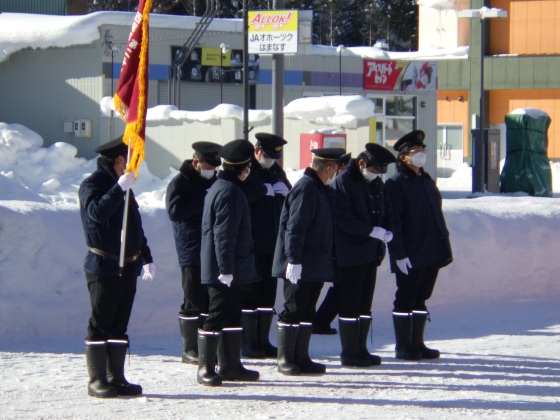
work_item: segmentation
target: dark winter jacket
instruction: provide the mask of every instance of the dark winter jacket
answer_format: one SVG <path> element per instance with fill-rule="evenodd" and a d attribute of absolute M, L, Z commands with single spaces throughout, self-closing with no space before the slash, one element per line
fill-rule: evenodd
<path fill-rule="evenodd" d="M 272 276 L 285 278 L 285 273 L 288 263 L 302 265 L 302 281 L 332 282 L 335 280 L 333 256 L 333 220 L 331 188 L 324 184 L 313 169 L 307 168 L 304 172 L 304 176 L 298 181 L 286 197 L 281 214 L 279 232 L 275 249 Z"/>
<path fill-rule="evenodd" d="M 80 213 L 87 246 L 91 248 L 96 248 L 118 257 L 120 253 L 121 243 L 121 231 L 124 212 L 125 194 L 117 183 L 118 178 L 116 172 L 102 157 L 97 160 L 97 170 L 82 182 L 79 189 Z M 142 256 L 135 261 L 125 264 L 123 276 L 139 275 L 144 264 L 154 262 L 142 228 L 142 223 L 139 208 L 132 191 L 130 191 L 126 241 L 125 246 L 125 257 L 131 257 L 140 252 Z M 89 251 L 86 256 L 84 266 L 85 272 L 98 276 L 115 276 L 118 272 L 118 261 L 100 256 Z"/>
<path fill-rule="evenodd" d="M 251 215 L 255 245 L 255 250 L 257 254 L 266 254 L 273 255 L 278 231 L 280 215 L 285 197 L 279 194 L 272 196 L 267 196 L 267 189 L 263 183 L 269 183 L 273 185 L 277 182 L 284 182 L 291 190 L 291 185 L 283 169 L 276 163 L 268 169 L 262 167 L 257 160 L 253 158 L 251 170 L 250 174 L 245 182 L 247 187 L 249 204 L 251 209 Z"/>
<path fill-rule="evenodd" d="M 185 160 L 182 165 L 179 172 L 170 182 L 167 188 L 166 199 L 166 207 L 170 221 L 171 220 L 179 263 L 180 267 L 187 267 L 200 266 L 200 251 L 202 216 L 205 198 L 207 191 L 216 180 L 215 176 L 211 179 L 204 178 L 192 165 L 192 160 Z"/>
<path fill-rule="evenodd" d="M 452 262 L 452 252 L 447 228 L 442 210 L 442 201 L 440 193 L 435 183 L 429 175 L 421 169 L 418 176 L 410 169 L 404 167 L 385 183 L 385 193 L 392 205 L 395 225 L 393 240 L 388 244 L 392 272 L 397 272 L 396 261 L 409 257 L 413 268 L 432 266 L 443 267 Z"/>
<path fill-rule="evenodd" d="M 205 198 L 202 222 L 201 262 L 201 279 L 203 284 L 221 285 L 218 279 L 219 274 L 233 274 L 233 284 L 251 283 L 260 281 L 256 266 L 249 208 L 244 185 L 232 172 L 220 171 L 216 182 L 212 185 Z"/>
<path fill-rule="evenodd" d="M 369 236 L 375 226 L 379 226 L 391 231 L 393 230 L 392 221 L 387 210 L 383 192 L 383 182 L 379 177 L 369 183 L 363 176 L 356 160 L 352 158 L 344 172 L 335 178 L 333 189 L 333 197 L 335 228 L 335 252 L 337 267 L 360 265 L 373 262 L 380 266 L 385 254 L 385 245 L 383 241 Z"/>

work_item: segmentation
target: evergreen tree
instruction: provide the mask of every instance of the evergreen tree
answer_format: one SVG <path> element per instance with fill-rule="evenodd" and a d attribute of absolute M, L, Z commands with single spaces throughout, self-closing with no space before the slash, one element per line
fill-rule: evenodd
<path fill-rule="evenodd" d="M 322 45 L 371 46 L 379 39 L 386 39 L 391 50 L 398 51 L 416 50 L 418 43 L 418 8 L 415 0 L 285 0 L 284 9 L 313 10 L 313 43 Z M 202 16 L 208 4 L 206 0 L 153 0 L 153 13 Z M 136 10 L 139 0 L 88 0 L 89 11 L 129 11 Z M 232 0 L 218 2 L 219 10 L 216 17 L 225 18 L 243 18 L 243 0 Z M 248 10 L 273 10 L 274 0 L 245 0 Z"/>

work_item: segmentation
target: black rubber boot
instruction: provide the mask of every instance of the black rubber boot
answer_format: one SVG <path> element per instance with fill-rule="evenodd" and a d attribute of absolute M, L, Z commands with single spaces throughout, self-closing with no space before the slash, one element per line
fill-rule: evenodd
<path fill-rule="evenodd" d="M 322 374 L 326 372 L 326 365 L 314 362 L 310 359 L 309 352 L 309 345 L 312 332 L 312 323 L 300 323 L 295 352 L 295 363 L 300 367 L 301 373 L 312 374 Z"/>
<path fill-rule="evenodd" d="M 371 365 L 371 361 L 369 355 L 363 354 L 360 350 L 360 333 L 359 318 L 339 318 L 339 328 L 342 351 L 340 357 L 342 366 L 359 367 L 366 367 Z"/>
<path fill-rule="evenodd" d="M 415 349 L 420 351 L 423 359 L 436 359 L 440 357 L 440 352 L 436 349 L 432 349 L 427 347 L 424 342 L 424 332 L 426 321 L 428 318 L 428 311 L 413 311 L 413 324 L 412 335 L 413 345 Z"/>
<path fill-rule="evenodd" d="M 257 308 L 257 342 L 260 348 L 264 349 L 265 357 L 270 358 L 277 358 L 278 353 L 277 348 L 270 343 L 269 337 L 272 321 L 274 314 L 274 310 L 271 308 Z"/>
<path fill-rule="evenodd" d="M 118 396 L 117 389 L 107 383 L 107 373 L 106 369 L 107 363 L 107 343 L 104 341 L 86 341 L 85 351 L 87 368 L 90 379 L 88 385 L 87 391 L 89 396 L 100 398 L 114 398 Z"/>
<path fill-rule="evenodd" d="M 297 325 L 286 324 L 278 322 L 277 325 L 277 332 L 278 354 L 277 358 L 278 366 L 278 372 L 286 375 L 295 376 L 300 375 L 301 371 L 299 367 L 295 362 L 295 353 L 297 338 L 299 330 L 299 326 Z"/>
<path fill-rule="evenodd" d="M 412 344 L 412 313 L 397 313 L 393 312 L 393 320 L 396 340 L 395 355 L 396 359 L 413 360 L 420 360 L 422 357 L 421 352 L 415 349 Z"/>
<path fill-rule="evenodd" d="M 242 351 L 241 353 L 244 357 L 254 359 L 260 359 L 265 358 L 265 351 L 258 345 L 257 338 L 257 310 L 243 310 L 241 319 L 243 330 Z"/>
<path fill-rule="evenodd" d="M 200 323 L 199 317 L 188 317 L 179 315 L 179 323 L 182 340 L 182 363 L 194 364 L 198 365 L 198 339 L 197 334 Z"/>
<path fill-rule="evenodd" d="M 372 366 L 376 366 L 381 365 L 381 357 L 370 353 L 367 348 L 367 339 L 371 325 L 372 320 L 371 316 L 367 315 L 362 315 L 359 319 L 359 347 L 362 354 L 367 355 L 370 359 Z"/>
<path fill-rule="evenodd" d="M 224 328 L 218 346 L 218 367 L 217 372 L 223 381 L 257 381 L 260 376 L 259 372 L 246 369 L 242 364 L 240 358 L 240 353 L 243 333 L 241 328 Z"/>
<path fill-rule="evenodd" d="M 128 340 L 109 339 L 108 342 L 107 352 L 108 356 L 107 365 L 107 371 L 108 383 L 117 389 L 118 395 L 125 396 L 135 396 L 143 394 L 141 385 L 129 383 L 125 377 L 124 372 L 124 365 L 125 363 L 127 350 L 129 346 Z"/>
<path fill-rule="evenodd" d="M 216 356 L 218 344 L 221 334 L 221 332 L 198 330 L 198 339 L 199 359 L 197 377 L 197 383 L 207 386 L 222 386 L 222 379 L 216 372 Z"/>

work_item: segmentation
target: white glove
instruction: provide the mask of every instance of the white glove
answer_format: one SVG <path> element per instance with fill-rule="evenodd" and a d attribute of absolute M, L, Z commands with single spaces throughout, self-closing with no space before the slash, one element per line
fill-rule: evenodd
<path fill-rule="evenodd" d="M 155 277 L 156 273 L 156 269 L 154 264 L 152 263 L 148 263 L 143 266 L 143 273 L 141 279 L 145 281 L 153 281 Z"/>
<path fill-rule="evenodd" d="M 408 257 L 400 260 L 398 260 L 396 262 L 397 266 L 402 273 L 406 275 L 408 275 L 408 269 L 412 268 L 412 267 L 411 263 Z"/>
<path fill-rule="evenodd" d="M 387 244 L 388 243 L 393 239 L 393 233 L 389 231 L 386 231 L 383 241 Z"/>
<path fill-rule="evenodd" d="M 219 281 L 224 284 L 230 287 L 231 284 L 233 280 L 233 275 L 231 274 L 220 274 L 218 278 Z"/>
<path fill-rule="evenodd" d="M 302 264 L 294 264 L 288 263 L 286 273 L 286 277 L 291 283 L 296 284 L 301 277 L 302 268 Z"/>
<path fill-rule="evenodd" d="M 289 190 L 289 189 L 285 183 L 280 181 L 278 182 L 276 182 L 273 186 L 275 193 L 278 194 L 285 196 L 288 194 Z"/>
<path fill-rule="evenodd" d="M 369 236 L 373 238 L 380 239 L 378 240 L 384 241 L 385 235 L 387 231 L 383 228 L 379 226 L 375 226 Z"/>
<path fill-rule="evenodd" d="M 267 188 L 267 196 L 273 196 L 275 195 L 275 191 L 272 185 L 273 184 L 267 183 L 262 184 Z"/>
<path fill-rule="evenodd" d="M 119 185 L 123 191 L 126 191 L 130 189 L 136 182 L 135 176 L 134 172 L 128 172 L 123 175 L 119 177 L 118 182 Z"/>

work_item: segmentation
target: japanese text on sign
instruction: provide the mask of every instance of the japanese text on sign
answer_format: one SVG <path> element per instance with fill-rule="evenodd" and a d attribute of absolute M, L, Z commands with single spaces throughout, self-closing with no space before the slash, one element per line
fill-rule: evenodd
<path fill-rule="evenodd" d="M 249 11 L 249 53 L 270 54 L 293 54 L 297 53 L 298 28 L 298 10 L 276 10 L 272 11 Z"/>

